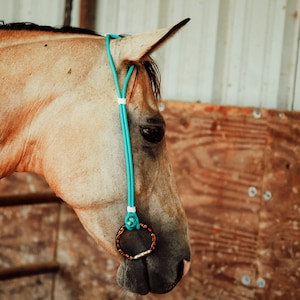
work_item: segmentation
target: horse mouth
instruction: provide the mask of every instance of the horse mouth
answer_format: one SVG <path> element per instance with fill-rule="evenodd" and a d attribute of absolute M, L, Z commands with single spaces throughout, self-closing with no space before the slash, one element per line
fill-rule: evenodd
<path fill-rule="evenodd" d="M 185 272 L 185 264 L 186 260 L 184 260 L 180 262 L 178 266 L 178 270 L 177 277 L 173 284 L 172 284 L 165 289 L 164 293 L 167 293 L 171 291 L 179 282 L 182 278 L 187 272 L 186 270 Z"/>
<path fill-rule="evenodd" d="M 178 265 L 177 270 L 177 276 L 172 280 L 167 280 L 168 274 L 168 270 L 164 269 L 160 270 L 154 274 L 149 274 L 148 262 L 148 258 L 145 258 L 137 260 L 132 261 L 126 260 L 119 268 L 117 274 L 117 281 L 120 286 L 136 294 L 145 295 L 149 293 L 162 294 L 170 292 L 178 283 L 185 274 L 185 264 L 186 260 L 182 260 Z"/>
<path fill-rule="evenodd" d="M 150 290 L 149 278 L 147 273 L 146 258 L 143 258 L 139 260 L 129 261 L 125 260 L 123 264 L 119 266 L 117 273 L 117 281 L 120 286 L 134 293 L 142 295 L 146 295 Z"/>

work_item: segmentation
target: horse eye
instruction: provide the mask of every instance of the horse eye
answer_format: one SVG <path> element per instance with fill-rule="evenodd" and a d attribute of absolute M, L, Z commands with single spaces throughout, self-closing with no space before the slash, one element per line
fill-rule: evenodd
<path fill-rule="evenodd" d="M 163 126 L 156 126 L 153 125 L 149 126 L 141 126 L 140 128 L 140 132 L 144 139 L 149 142 L 152 143 L 156 144 L 160 142 L 163 138 L 164 136 L 165 130 Z"/>

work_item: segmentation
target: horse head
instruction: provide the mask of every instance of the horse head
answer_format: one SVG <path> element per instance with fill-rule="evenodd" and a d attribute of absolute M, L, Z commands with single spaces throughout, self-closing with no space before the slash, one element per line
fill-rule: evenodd
<path fill-rule="evenodd" d="M 22 131 L 26 141 L 18 159 L 16 171 L 30 171 L 44 175 L 53 191 L 73 208 L 88 233 L 110 253 L 117 257 L 121 263 L 116 277 L 120 285 L 133 292 L 144 294 L 149 292 L 162 293 L 170 291 L 179 281 L 189 268 L 190 252 L 186 218 L 181 201 L 177 193 L 174 178 L 167 154 L 165 138 L 165 122 L 159 111 L 156 93 L 158 86 L 155 76 L 155 66 L 149 55 L 159 47 L 183 26 L 189 20 L 185 20 L 173 27 L 111 41 L 110 47 L 121 85 L 122 85 L 129 65 L 135 66 L 127 87 L 127 110 L 132 148 L 135 179 L 135 203 L 140 220 L 152 228 L 156 235 L 157 243 L 155 250 L 149 255 L 137 260 L 128 260 L 119 254 L 115 246 L 115 235 L 124 221 L 127 206 L 126 197 L 127 191 L 123 144 L 116 91 L 105 51 L 105 40 L 98 36 L 64 35 L 55 33 L 45 42 L 42 37 L 34 37 L 34 41 L 26 49 L 26 43 L 22 42 L 23 48 L 14 47 L 15 59 L 18 59 L 17 50 L 32 55 L 23 65 L 26 70 L 18 71 L 27 76 L 28 80 L 23 79 L 18 83 L 23 90 L 22 95 L 35 100 L 30 109 L 31 117 Z M 126 231 L 121 241 L 127 252 L 139 253 L 149 246 L 149 240 L 141 230 Z"/>

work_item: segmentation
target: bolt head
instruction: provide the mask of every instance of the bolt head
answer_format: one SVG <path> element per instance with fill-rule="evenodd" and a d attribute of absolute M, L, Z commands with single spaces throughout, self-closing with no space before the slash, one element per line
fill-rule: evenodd
<path fill-rule="evenodd" d="M 266 284 L 266 281 L 262 278 L 258 278 L 256 282 L 257 287 L 260 288 L 264 288 Z"/>
<path fill-rule="evenodd" d="M 263 196 L 264 200 L 268 201 L 271 200 L 272 196 L 272 193 L 269 191 L 265 191 Z"/>
<path fill-rule="evenodd" d="M 251 281 L 251 277 L 248 275 L 243 275 L 241 280 L 242 284 L 247 286 L 250 285 Z"/>
<path fill-rule="evenodd" d="M 248 195 L 251 197 L 255 197 L 257 193 L 257 191 L 256 187 L 252 186 L 248 188 Z"/>

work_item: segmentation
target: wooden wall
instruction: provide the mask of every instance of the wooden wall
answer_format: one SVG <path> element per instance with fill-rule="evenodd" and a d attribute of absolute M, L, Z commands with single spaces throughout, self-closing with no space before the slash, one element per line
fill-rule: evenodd
<path fill-rule="evenodd" d="M 117 265 L 86 233 L 71 209 L 57 200 L 41 178 L 30 174 L 18 174 L 0 181 L 0 217 L 0 299 L 57 299 L 61 300 L 92 299 L 200 299 L 230 300 L 235 299 L 300 299 L 300 214 L 300 135 L 300 113 L 205 105 L 170 102 L 165 102 L 164 114 L 168 128 L 167 137 L 169 150 L 179 190 L 188 216 L 192 249 L 192 268 L 188 276 L 169 294 L 160 296 L 150 295 L 143 297 L 127 293 L 116 285 L 115 278 Z M 16 206 L 6 206 L 11 201 L 28 201 L 36 204 Z M 36 272 L 33 276 L 20 276 L 29 270 Z M 42 198 L 48 203 L 39 204 Z M 18 279 L 6 279 L 18 275 Z"/>

